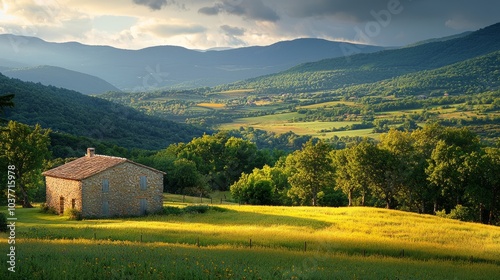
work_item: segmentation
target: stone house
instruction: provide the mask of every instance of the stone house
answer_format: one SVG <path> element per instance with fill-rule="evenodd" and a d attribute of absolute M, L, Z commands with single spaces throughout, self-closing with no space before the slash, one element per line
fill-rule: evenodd
<path fill-rule="evenodd" d="M 157 170 L 134 162 L 124 158 L 101 155 L 97 155 L 94 148 L 88 148 L 85 156 L 43 173 L 46 181 L 46 202 L 49 207 L 53 207 L 61 215 L 65 210 L 73 208 L 81 211 L 83 217 L 137 216 L 161 211 L 163 206 L 163 177 L 165 173 Z"/>

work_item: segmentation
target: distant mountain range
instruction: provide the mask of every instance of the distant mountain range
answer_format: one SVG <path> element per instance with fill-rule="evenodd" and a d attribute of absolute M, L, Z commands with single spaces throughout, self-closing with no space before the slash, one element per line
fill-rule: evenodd
<path fill-rule="evenodd" d="M 350 86 L 377 82 L 416 72 L 436 69 L 485 55 L 500 50 L 500 23 L 469 33 L 440 40 L 436 39 L 428 43 L 418 44 L 412 47 L 407 47 L 368 54 L 359 54 L 344 58 L 325 59 L 320 61 L 301 64 L 279 73 L 253 78 L 227 85 L 219 86 L 217 90 L 242 89 L 253 89 L 257 92 L 306 92 L 341 89 Z"/>
<path fill-rule="evenodd" d="M 386 49 L 378 46 L 360 45 L 316 39 L 301 39 L 279 42 L 269 46 L 259 46 L 222 50 L 197 51 L 175 46 L 159 46 L 136 50 L 127 50 L 104 46 L 90 46 L 74 42 L 62 43 L 50 43 L 37 38 L 5 34 L 0 36 L 0 67 L 15 68 L 36 67 L 42 65 L 60 67 L 58 72 L 52 69 L 52 77 L 48 72 L 43 81 L 34 79 L 35 75 L 16 71 L 18 78 L 61 87 L 65 83 L 58 78 L 58 74 L 62 73 L 60 68 L 83 73 L 103 79 L 119 89 L 129 91 L 143 91 L 160 88 L 188 88 L 212 86 L 278 72 L 302 63 L 350 55 L 356 53 L 369 53 Z"/>
<path fill-rule="evenodd" d="M 110 91 L 118 91 L 120 90 L 104 80 L 94 76 L 53 66 L 40 66 L 24 68 L 6 69 L 0 70 L 4 75 L 12 78 L 16 78 L 25 81 L 38 82 L 44 85 L 51 85 L 77 91 L 84 94 L 98 94 Z"/>

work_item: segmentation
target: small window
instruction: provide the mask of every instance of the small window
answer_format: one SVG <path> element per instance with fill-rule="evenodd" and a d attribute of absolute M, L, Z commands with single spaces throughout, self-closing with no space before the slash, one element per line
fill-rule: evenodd
<path fill-rule="evenodd" d="M 140 186 L 141 190 L 146 190 L 147 188 L 147 177 L 145 176 L 140 176 Z"/>
<path fill-rule="evenodd" d="M 109 216 L 109 202 L 107 201 L 103 201 L 102 204 L 102 215 L 105 216 Z"/>
<path fill-rule="evenodd" d="M 102 182 L 102 192 L 105 193 L 109 192 L 109 180 L 107 179 L 103 179 Z"/>
<path fill-rule="evenodd" d="M 71 203 L 72 209 L 75 209 L 76 205 L 76 199 L 72 199 Z"/>
<path fill-rule="evenodd" d="M 61 214 L 61 216 L 64 212 L 64 197 L 63 198 L 61 195 L 60 200 L 59 208 L 60 206 L 59 210 L 59 214 Z"/>

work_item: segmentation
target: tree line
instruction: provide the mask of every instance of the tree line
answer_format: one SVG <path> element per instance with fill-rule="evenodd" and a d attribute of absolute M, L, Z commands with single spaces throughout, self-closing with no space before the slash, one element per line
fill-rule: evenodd
<path fill-rule="evenodd" d="M 274 150 L 259 149 L 256 144 L 225 132 L 199 137 L 188 143 L 174 144 L 152 156 L 144 157 L 137 160 L 167 172 L 164 191 L 195 195 L 205 195 L 214 190 L 230 190 L 234 199 L 241 203 L 263 205 L 360 206 L 375 206 L 429 214 L 458 215 L 463 219 L 498 224 L 500 199 L 500 148 L 482 146 L 477 135 L 466 128 L 444 127 L 438 124 L 430 124 L 424 127 L 410 131 L 391 129 L 376 141 L 372 139 L 353 139 L 346 144 L 339 145 L 338 141 L 329 142 L 311 138 L 303 144 L 302 149 L 288 152 Z"/>
<path fill-rule="evenodd" d="M 477 135 L 464 128 L 453 128 L 432 124 L 412 132 L 392 130 L 382 135 L 379 142 L 366 139 L 345 149 L 335 150 L 328 144 L 320 140 L 311 140 L 305 144 L 302 150 L 296 151 L 281 159 L 272 167 L 268 165 L 244 174 L 230 188 L 233 196 L 242 203 L 277 205 L 372 206 L 404 210 L 413 212 L 443 215 L 460 211 L 462 219 L 477 221 L 492 224 L 498 223 L 500 199 L 500 149 L 496 147 L 483 147 L 480 143 Z"/>

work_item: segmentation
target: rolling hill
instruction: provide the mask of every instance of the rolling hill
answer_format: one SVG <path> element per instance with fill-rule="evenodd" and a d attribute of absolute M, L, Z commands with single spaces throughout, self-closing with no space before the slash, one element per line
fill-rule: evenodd
<path fill-rule="evenodd" d="M 213 86 L 282 71 L 301 63 L 342 56 L 346 55 L 346 50 L 364 53 L 379 51 L 382 47 L 358 45 L 315 39 L 299 39 L 291 41 L 279 42 L 269 46 L 258 46 L 216 51 L 208 51 L 202 52 L 174 46 L 161 46 L 151 47 L 139 50 L 127 50 L 114 48 L 106 46 L 89 46 L 74 42 L 64 43 L 50 43 L 34 37 L 26 37 L 6 34 L 0 36 L 0 66 L 8 66 L 2 65 L 2 61 L 7 61 L 11 64 L 15 63 L 29 66 L 48 65 L 60 67 L 99 77 L 123 90 L 142 91 L 160 88 L 187 88 Z"/>
<path fill-rule="evenodd" d="M 101 94 L 110 91 L 119 91 L 119 89 L 104 80 L 94 76 L 73 71 L 59 67 L 43 65 L 35 67 L 0 70 L 5 76 L 31 82 L 40 83 L 44 85 L 51 85 L 77 91 L 84 94 Z"/>
<path fill-rule="evenodd" d="M 345 58 L 326 59 L 321 61 L 302 64 L 280 73 L 259 77 L 219 87 L 220 90 L 251 88 L 261 92 L 307 92 L 342 88 L 348 86 L 375 82 L 419 71 L 435 69 L 500 50 L 500 23 L 499 23 L 454 39 L 433 42 L 416 46 L 378 52 L 370 54 L 359 54 Z"/>
<path fill-rule="evenodd" d="M 0 93 L 5 94 L 11 93 L 15 94 L 14 102 L 15 108 L 5 110 L 6 118 L 31 125 L 38 124 L 45 128 L 78 136 L 83 136 L 112 143 L 127 148 L 138 148 L 155 150 L 164 148 L 172 143 L 190 141 L 193 137 L 202 135 L 204 131 L 190 126 L 146 115 L 131 108 L 113 103 L 99 98 L 87 96 L 77 92 L 52 86 L 46 86 L 29 82 L 25 82 L 0 75 Z"/>
<path fill-rule="evenodd" d="M 350 86 L 333 91 L 332 93 L 349 97 L 354 96 L 358 97 L 362 96 L 373 95 L 385 96 L 394 95 L 399 97 L 406 96 L 426 95 L 431 96 L 441 96 L 445 93 L 457 95 L 464 94 L 472 94 L 479 93 L 500 88 L 500 50 L 489 54 L 477 57 L 435 69 L 419 71 L 376 82 Z"/>

